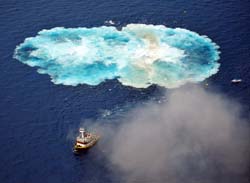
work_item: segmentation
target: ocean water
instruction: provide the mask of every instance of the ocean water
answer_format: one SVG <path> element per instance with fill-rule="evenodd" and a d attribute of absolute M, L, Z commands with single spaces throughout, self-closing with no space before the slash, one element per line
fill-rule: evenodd
<path fill-rule="evenodd" d="M 74 28 L 81 27 L 97 27 L 105 25 L 105 21 L 112 20 L 116 23 L 115 26 L 120 29 L 128 24 L 133 23 L 163 25 L 172 28 L 180 27 L 207 36 L 220 46 L 220 67 L 218 72 L 207 80 L 225 94 L 239 101 L 246 106 L 246 116 L 249 112 L 250 90 L 250 38 L 249 34 L 250 30 L 250 4 L 247 0 L 237 1 L 231 0 L 227 1 L 195 0 L 188 2 L 183 0 L 159 1 L 126 1 L 122 0 L 112 1 L 81 1 L 77 0 L 71 1 L 62 0 L 56 1 L 41 0 L 37 1 L 20 1 L 8 0 L 0 2 L 0 28 L 1 32 L 0 41 L 1 45 L 0 50 L 1 63 L 0 82 L 0 143 L 1 147 L 0 154 L 0 181 L 5 183 L 36 182 L 113 182 L 124 182 L 120 172 L 107 160 L 103 154 L 94 149 L 89 153 L 83 156 L 73 156 L 72 151 L 73 137 L 80 124 L 87 119 L 92 120 L 106 118 L 110 121 L 119 122 L 119 118 L 112 119 L 112 113 L 117 114 L 140 103 L 150 100 L 160 100 L 164 89 L 155 85 L 142 89 L 125 86 L 116 80 L 105 81 L 95 86 L 90 86 L 85 84 L 74 86 L 55 85 L 50 80 L 50 76 L 38 74 L 35 69 L 26 65 L 13 58 L 14 51 L 17 45 L 21 44 L 26 37 L 35 37 L 39 31 L 56 27 Z M 230 80 L 234 78 L 240 78 L 244 81 L 239 85 L 232 85 Z"/>

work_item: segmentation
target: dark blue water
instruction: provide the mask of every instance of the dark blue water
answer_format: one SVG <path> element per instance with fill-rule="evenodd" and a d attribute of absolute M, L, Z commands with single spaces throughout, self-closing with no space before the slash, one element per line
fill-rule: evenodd
<path fill-rule="evenodd" d="M 132 105 L 154 98 L 160 97 L 162 92 L 161 88 L 154 86 L 147 89 L 135 89 L 123 86 L 116 81 L 110 81 L 95 87 L 85 85 L 74 87 L 68 87 L 51 83 L 48 76 L 37 74 L 34 68 L 29 67 L 12 58 L 15 47 L 22 42 L 26 37 L 35 36 L 38 31 L 60 26 L 67 27 L 90 27 L 103 25 L 104 21 L 113 19 L 119 27 L 130 23 L 163 24 L 169 27 L 182 27 L 208 36 L 221 47 L 220 72 L 208 80 L 226 94 L 236 99 L 246 106 L 246 110 L 249 111 L 250 93 L 250 2 L 246 0 L 237 1 L 233 0 L 224 1 L 198 0 L 188 1 L 180 0 L 162 1 L 158 0 L 152 1 L 137 0 L 132 2 L 122 0 L 112 1 L 96 1 L 92 0 L 81 1 L 77 0 L 71 1 L 62 0 L 58 1 L 41 0 L 37 1 L 26 0 L 22 1 L 10 0 L 0 1 L 0 46 L 1 69 L 0 76 L 0 147 L 0 181 L 5 183 L 36 182 L 68 182 L 110 182 L 115 180 L 123 182 L 117 171 L 100 152 L 93 150 L 85 156 L 75 157 L 71 151 L 72 142 L 71 135 L 79 126 L 84 119 L 100 119 L 104 110 L 114 111 L 128 105 Z M 233 86 L 229 81 L 234 78 L 243 78 L 241 85 Z"/>

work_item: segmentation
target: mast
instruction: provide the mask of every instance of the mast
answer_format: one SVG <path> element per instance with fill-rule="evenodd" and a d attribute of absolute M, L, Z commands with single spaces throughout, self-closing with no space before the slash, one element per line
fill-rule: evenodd
<path fill-rule="evenodd" d="M 80 128 L 79 131 L 80 135 L 79 133 L 80 138 L 84 138 L 85 136 L 86 131 L 85 130 L 84 128 Z"/>

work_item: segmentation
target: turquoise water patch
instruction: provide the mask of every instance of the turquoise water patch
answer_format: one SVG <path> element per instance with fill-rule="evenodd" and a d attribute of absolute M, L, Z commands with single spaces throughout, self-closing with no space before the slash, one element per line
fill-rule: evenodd
<path fill-rule="evenodd" d="M 14 58 L 32 67 L 37 67 L 39 73 L 50 75 L 52 83 L 76 86 L 80 84 L 97 85 L 108 79 L 113 79 L 117 78 L 122 84 L 138 88 L 146 88 L 152 84 L 156 84 L 168 88 L 174 88 L 189 82 L 200 82 L 218 72 L 219 64 L 219 55 L 218 46 L 205 36 L 201 36 L 194 32 L 185 29 L 175 28 L 168 28 L 162 25 L 129 24 L 118 31 L 114 26 L 106 26 L 91 28 L 56 28 L 40 31 L 37 36 L 24 39 L 26 40 L 15 48 Z"/>

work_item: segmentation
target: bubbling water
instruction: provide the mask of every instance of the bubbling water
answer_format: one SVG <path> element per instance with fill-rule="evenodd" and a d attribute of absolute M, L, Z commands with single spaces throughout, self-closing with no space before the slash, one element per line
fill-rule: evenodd
<path fill-rule="evenodd" d="M 168 88 L 174 88 L 189 82 L 200 82 L 218 72 L 219 64 L 218 62 L 219 56 L 218 46 L 205 36 L 201 36 L 194 32 L 185 29 L 175 28 L 168 28 L 162 25 L 129 24 L 118 31 L 114 26 L 106 26 L 90 28 L 64 28 L 60 27 L 47 30 L 40 31 L 37 36 L 24 39 L 26 40 L 15 48 L 14 58 L 32 67 L 37 67 L 40 74 L 48 74 L 51 78 L 52 82 L 56 84 L 70 85 L 75 86 L 81 84 L 96 85 L 108 79 L 118 79 L 122 84 L 138 88 L 146 88 L 152 84 L 156 84 Z"/>

